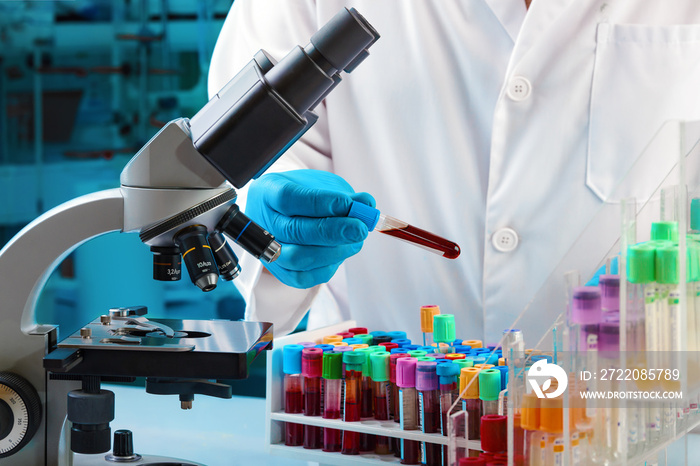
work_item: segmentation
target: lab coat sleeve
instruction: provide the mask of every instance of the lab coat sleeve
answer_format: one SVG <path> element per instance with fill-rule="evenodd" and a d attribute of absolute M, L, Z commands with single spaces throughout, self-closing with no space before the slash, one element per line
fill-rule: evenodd
<path fill-rule="evenodd" d="M 263 49 L 278 61 L 297 45 L 304 46 L 318 27 L 315 12 L 315 2 L 311 0 L 237 0 L 233 4 L 218 38 L 209 70 L 208 88 L 210 97 L 224 86 L 254 55 L 258 50 Z M 307 290 L 294 289 L 280 282 L 267 271 L 258 260 L 234 246 L 239 257 L 242 273 L 235 283 L 246 302 L 246 319 L 273 322 L 276 334 L 283 335 L 293 331 L 310 307 L 313 300 L 325 285 L 319 285 Z M 268 173 L 306 168 L 331 171 L 332 165 L 324 104 L 320 104 L 314 111 L 320 116 L 318 122 L 276 162 L 268 169 Z M 239 190 L 237 203 L 245 211 L 247 186 Z"/>

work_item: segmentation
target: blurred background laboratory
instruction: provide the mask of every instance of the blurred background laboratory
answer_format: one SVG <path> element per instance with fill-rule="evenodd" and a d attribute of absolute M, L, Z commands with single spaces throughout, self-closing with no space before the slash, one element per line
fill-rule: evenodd
<path fill-rule="evenodd" d="M 131 157 L 168 121 L 181 116 L 191 116 L 207 102 L 207 77 L 211 55 L 220 29 L 232 2 L 228 0 L 81 1 L 0 2 L 0 199 L 0 241 L 3 245 L 31 220 L 55 206 L 83 194 L 119 186 L 119 174 Z M 157 282 L 151 279 L 151 259 L 137 235 L 112 234 L 91 240 L 66 258 L 47 283 L 38 310 L 42 321 L 52 321 L 51 316 L 60 316 L 61 332 L 72 332 L 96 315 L 94 310 L 112 306 L 128 291 L 134 303 L 148 303 L 151 315 L 189 315 L 193 309 L 203 318 L 240 319 L 244 311 L 234 286 L 221 287 L 216 293 L 203 294 L 185 281 Z"/>

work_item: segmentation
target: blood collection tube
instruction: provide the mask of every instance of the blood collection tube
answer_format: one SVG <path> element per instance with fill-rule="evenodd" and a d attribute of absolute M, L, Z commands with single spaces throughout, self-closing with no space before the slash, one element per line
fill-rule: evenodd
<path fill-rule="evenodd" d="M 437 347 L 435 346 L 420 346 L 417 350 L 423 351 L 427 354 L 437 352 Z"/>
<path fill-rule="evenodd" d="M 416 367 L 416 389 L 419 395 L 420 419 L 421 430 L 425 433 L 440 433 L 441 419 L 440 398 L 439 381 L 436 372 L 437 363 L 433 362 L 424 362 L 418 361 Z M 422 453 L 423 463 L 429 465 L 442 465 L 442 445 L 423 441 L 422 446 Z"/>
<path fill-rule="evenodd" d="M 442 359 L 445 359 L 445 354 L 441 353 L 428 353 L 426 356 L 436 361 L 437 362 Z"/>
<path fill-rule="evenodd" d="M 387 332 L 387 335 L 391 337 L 391 341 L 398 339 L 406 339 L 407 337 L 407 333 L 402 331 L 391 331 Z"/>
<path fill-rule="evenodd" d="M 383 346 L 387 351 L 391 351 L 391 349 L 397 348 L 400 346 L 396 343 L 392 342 L 383 342 L 378 344 L 380 345 L 378 346 Z"/>
<path fill-rule="evenodd" d="M 425 305 L 420 307 L 420 318 L 421 330 L 423 334 L 423 346 L 432 346 L 434 342 L 433 337 L 433 333 L 434 329 L 433 324 L 433 317 L 440 314 L 440 308 L 436 305 Z"/>
<path fill-rule="evenodd" d="M 321 379 L 323 367 L 323 350 L 320 348 L 304 348 L 302 352 L 302 374 L 304 377 L 304 416 L 322 416 L 321 403 Z M 304 448 L 309 449 L 320 449 L 323 445 L 323 428 L 316 426 L 304 425 Z"/>
<path fill-rule="evenodd" d="M 345 392 L 344 399 L 343 420 L 346 422 L 356 422 L 361 420 L 360 413 L 361 390 L 362 378 L 362 366 L 367 356 L 366 353 L 351 351 L 343 352 L 343 362 L 345 365 L 345 378 L 344 382 Z M 347 455 L 359 455 L 359 432 L 344 430 L 343 436 L 341 453 Z"/>
<path fill-rule="evenodd" d="M 543 434 L 539 431 L 540 421 L 540 412 L 539 399 L 534 392 L 522 394 L 521 401 L 520 421 L 524 434 L 523 438 L 524 444 L 523 453 L 527 465 L 534 466 L 542 466 L 541 442 L 543 441 Z M 516 450 L 520 449 L 516 444 Z"/>
<path fill-rule="evenodd" d="M 355 334 L 354 337 L 356 339 L 360 339 L 362 344 L 366 344 L 370 347 L 373 343 L 373 336 L 369 334 L 365 333 L 366 334 Z"/>
<path fill-rule="evenodd" d="M 467 434 L 469 440 L 476 440 L 480 438 L 481 401 L 479 398 L 479 390 L 478 377 L 480 369 L 473 367 L 461 368 L 460 375 L 460 394 L 463 401 L 463 410 L 467 412 L 468 417 Z"/>
<path fill-rule="evenodd" d="M 412 358 L 417 358 L 421 357 L 426 356 L 427 352 L 423 350 L 415 349 L 417 350 L 411 350 L 408 352 L 409 356 L 414 357 Z"/>
<path fill-rule="evenodd" d="M 455 361 L 453 360 L 465 359 L 466 357 L 467 356 L 463 353 L 448 353 L 446 354 L 445 355 L 445 359 Z"/>
<path fill-rule="evenodd" d="M 482 402 L 482 416 L 489 415 L 494 415 L 498 414 L 498 400 L 501 389 L 501 372 L 494 368 L 482 368 L 478 375 L 479 379 L 479 397 Z"/>
<path fill-rule="evenodd" d="M 459 397 L 458 384 L 458 378 L 460 371 L 460 366 L 453 362 L 446 363 L 444 362 L 437 365 L 436 372 L 439 378 L 440 395 L 441 429 L 443 436 L 448 436 L 448 420 L 449 416 L 459 409 L 455 406 L 455 411 L 450 410 Z M 443 465 L 447 466 L 448 462 L 448 455 L 447 446 L 443 446 Z"/>
<path fill-rule="evenodd" d="M 480 340 L 463 340 L 461 345 L 466 345 L 471 347 L 472 349 L 483 348 L 483 342 Z"/>
<path fill-rule="evenodd" d="M 340 335 L 327 335 L 322 338 L 322 343 L 325 344 L 332 344 L 338 342 L 342 342 L 343 337 Z"/>
<path fill-rule="evenodd" d="M 342 397 L 342 363 L 343 355 L 339 352 L 323 353 L 323 382 L 324 386 L 323 407 L 323 419 L 341 419 Z M 327 427 L 323 429 L 323 451 L 330 452 L 340 452 L 342 447 L 342 431 L 338 429 L 333 429 Z"/>
<path fill-rule="evenodd" d="M 579 351 L 597 350 L 599 329 L 599 324 L 602 320 L 601 301 L 600 291 L 598 287 L 574 287 L 571 310 L 571 322 L 579 325 L 578 345 Z"/>
<path fill-rule="evenodd" d="M 348 329 L 348 333 L 350 333 L 354 335 L 359 334 L 367 334 L 368 329 L 364 327 L 357 327 L 353 328 Z"/>
<path fill-rule="evenodd" d="M 389 409 L 390 415 L 396 423 L 400 423 L 400 408 L 399 389 L 396 383 L 397 361 L 402 358 L 406 358 L 410 356 L 405 352 L 403 353 L 394 353 L 390 354 L 389 365 Z M 400 456 L 400 439 L 394 437 L 393 442 L 393 449 L 396 456 Z"/>
<path fill-rule="evenodd" d="M 374 418 L 381 421 L 389 420 L 389 366 L 390 354 L 385 352 L 375 352 L 370 355 L 370 364 L 371 376 L 374 386 Z M 383 436 L 376 436 L 375 452 L 381 455 L 391 453 L 391 446 L 389 437 Z"/>
<path fill-rule="evenodd" d="M 347 338 L 352 338 L 354 334 L 350 332 L 340 332 L 335 335 L 341 336 L 343 340 Z"/>
<path fill-rule="evenodd" d="M 412 345 L 412 343 L 410 339 L 403 338 L 401 339 L 396 339 L 392 340 L 392 342 L 397 344 L 400 347 L 404 347 L 408 345 Z"/>
<path fill-rule="evenodd" d="M 381 213 L 376 209 L 365 204 L 356 201 L 352 203 L 348 216 L 360 219 L 367 225 L 369 231 L 375 230 L 401 240 L 406 241 L 447 258 L 452 259 L 456 259 L 461 253 L 459 246 L 455 243 L 425 230 L 416 227 L 400 220 Z"/>
<path fill-rule="evenodd" d="M 451 344 L 454 342 L 456 333 L 455 328 L 455 320 L 453 314 L 439 314 L 434 316 L 434 325 L 433 323 L 434 332 L 433 336 L 435 341 L 438 345 L 438 352 L 443 353 L 448 353 Z"/>
<path fill-rule="evenodd" d="M 417 430 L 419 427 L 418 400 L 417 393 L 415 386 L 416 374 L 416 366 L 417 362 L 415 358 L 402 358 L 397 360 L 396 378 L 399 389 L 400 425 L 403 430 Z M 401 464 L 420 464 L 420 452 L 421 446 L 420 442 L 411 440 L 401 439 Z"/>
<path fill-rule="evenodd" d="M 495 453 L 504 452 L 507 450 L 507 417 L 497 415 L 487 414 L 481 417 L 480 429 L 481 435 L 481 446 L 483 451 Z"/>
<path fill-rule="evenodd" d="M 301 342 L 296 344 L 300 345 L 305 348 L 315 347 L 318 344 L 314 342 Z"/>
<path fill-rule="evenodd" d="M 370 376 L 370 361 L 369 356 L 375 351 L 368 347 L 366 348 L 356 348 L 355 352 L 366 355 L 362 365 L 362 376 L 360 402 L 360 415 L 361 419 L 371 419 L 374 415 L 374 409 L 373 386 Z M 376 439 L 375 435 L 364 433 L 360 433 L 359 448 L 361 452 L 365 452 L 374 451 Z"/>
<path fill-rule="evenodd" d="M 294 344 L 283 346 L 283 365 L 284 379 L 285 401 L 284 407 L 285 413 L 298 414 L 303 413 L 303 387 L 302 364 L 302 356 L 303 346 Z M 291 423 L 287 422 L 285 425 L 285 445 L 290 446 L 303 446 L 304 438 L 303 424 Z"/>
<path fill-rule="evenodd" d="M 316 345 L 315 348 L 318 348 L 325 352 L 333 351 L 334 349 L 334 345 L 330 344 L 318 344 L 320 345 Z"/>

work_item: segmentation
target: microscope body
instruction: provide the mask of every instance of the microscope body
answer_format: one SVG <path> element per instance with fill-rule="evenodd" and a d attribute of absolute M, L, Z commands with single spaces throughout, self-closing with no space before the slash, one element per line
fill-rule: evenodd
<path fill-rule="evenodd" d="M 108 332 L 107 337 L 92 338 L 89 331 L 59 341 L 57 325 L 36 322 L 35 309 L 39 295 L 54 268 L 77 246 L 97 236 L 115 231 L 137 233 L 154 254 L 154 279 L 175 280 L 181 276 L 180 261 L 184 261 L 193 284 L 204 291 L 215 289 L 219 276 L 229 281 L 238 274 L 237 261 L 224 236 L 238 243 L 244 250 L 267 263 L 276 259 L 282 249 L 270 234 L 250 220 L 235 206 L 236 189 L 261 174 L 317 120 L 312 110 L 340 81 L 340 71 L 351 72 L 367 55 L 367 50 L 380 36 L 354 9 L 344 9 L 315 34 L 306 48 L 297 47 L 278 63 L 262 51 L 191 119 L 172 120 L 135 155 L 121 173 L 120 187 L 79 197 L 46 212 L 24 228 L 0 250 L 0 446 L 0 465 L 61 465 L 73 462 L 74 452 L 65 446 L 64 426 L 67 394 L 94 384 L 114 376 L 151 376 L 172 381 L 203 379 L 245 378 L 249 361 L 272 344 L 272 324 L 233 321 L 196 332 L 203 321 L 151 322 L 140 316 L 122 315 L 131 320 L 124 333 L 102 327 L 99 318 L 85 327 Z M 158 336 L 178 341 L 164 345 L 151 332 L 140 338 L 132 330 L 155 327 Z M 220 372 L 220 366 L 235 367 L 235 372 Z M 159 381 L 155 393 L 164 393 Z"/>

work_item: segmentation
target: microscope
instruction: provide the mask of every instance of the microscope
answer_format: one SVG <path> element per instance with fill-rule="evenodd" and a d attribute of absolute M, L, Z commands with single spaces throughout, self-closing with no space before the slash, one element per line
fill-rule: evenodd
<path fill-rule="evenodd" d="M 317 120 L 313 110 L 341 80 L 340 72 L 351 72 L 368 54 L 367 50 L 380 36 L 355 9 L 343 9 L 315 34 L 304 48 L 298 46 L 278 62 L 262 50 L 192 118 L 170 121 L 127 164 L 120 177 L 120 188 L 93 193 L 71 200 L 43 214 L 12 238 L 0 253 L 0 465 L 139 464 L 192 464 L 160 457 L 149 460 L 134 453 L 129 431 L 115 431 L 113 452 L 110 422 L 114 417 L 114 393 L 101 387 L 102 382 L 133 381 L 135 377 L 145 377 L 147 393 L 179 395 L 182 407 L 191 408 L 195 394 L 231 398 L 231 387 L 217 380 L 246 378 L 249 364 L 272 344 L 272 324 L 265 322 L 149 319 L 145 306 L 115 307 L 83 327 L 80 331 L 59 341 L 55 322 L 36 322 L 35 307 L 40 292 L 54 267 L 80 244 L 100 235 L 115 231 L 136 233 L 153 254 L 153 275 L 156 280 L 178 280 L 182 274 L 182 261 L 193 284 L 204 292 L 214 290 L 219 279 L 233 280 L 241 271 L 227 238 L 263 262 L 273 262 L 282 251 L 273 236 L 243 214 L 235 203 L 237 189 L 259 176 Z"/>

